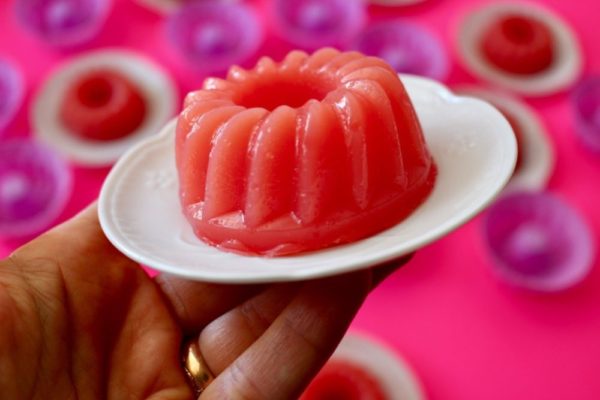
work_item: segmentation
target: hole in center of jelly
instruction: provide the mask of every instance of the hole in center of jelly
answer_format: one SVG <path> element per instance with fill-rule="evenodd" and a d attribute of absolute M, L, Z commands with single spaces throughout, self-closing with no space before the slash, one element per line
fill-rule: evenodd
<path fill-rule="evenodd" d="M 505 36 L 512 42 L 516 44 L 527 44 L 531 42 L 534 38 L 534 31 L 531 23 L 533 22 L 523 17 L 513 16 L 505 19 L 502 23 L 502 30 Z"/>
<path fill-rule="evenodd" d="M 109 103 L 113 94 L 112 84 L 105 77 L 91 77 L 80 84 L 78 91 L 78 98 L 84 106 L 91 108 L 97 108 L 102 107 Z"/>
<path fill-rule="evenodd" d="M 294 108 L 298 108 L 304 105 L 310 100 L 322 101 L 329 92 L 330 87 L 327 83 L 317 80 L 313 80 L 303 77 L 295 77 L 295 79 L 279 79 L 275 78 L 259 85 L 250 87 L 239 96 L 236 102 L 237 104 L 247 108 L 259 107 L 272 111 L 280 106 L 288 106 Z"/>

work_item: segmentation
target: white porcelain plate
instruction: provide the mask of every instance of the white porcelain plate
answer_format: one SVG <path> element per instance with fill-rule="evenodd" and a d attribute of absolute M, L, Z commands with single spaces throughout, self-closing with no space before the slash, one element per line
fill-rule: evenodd
<path fill-rule="evenodd" d="M 455 92 L 463 95 L 472 96 L 487 101 L 511 114 L 521 127 L 522 137 L 521 152 L 521 164 L 519 169 L 515 172 L 506 188 L 507 191 L 522 190 L 531 190 L 535 191 L 545 189 L 554 169 L 555 159 L 555 153 L 553 145 L 542 123 L 533 110 L 523 102 L 511 96 L 493 91 L 477 87 L 465 86 L 458 88 L 454 88 Z"/>
<path fill-rule="evenodd" d="M 365 336 L 353 332 L 345 336 L 332 356 L 332 359 L 349 362 L 366 370 L 377 380 L 386 395 L 386 400 L 424 400 L 425 398 L 419 382 L 409 365 L 393 350 Z"/>
<path fill-rule="evenodd" d="M 100 50 L 82 55 L 61 66 L 48 77 L 34 100 L 31 117 L 35 134 L 43 141 L 77 163 L 89 166 L 105 166 L 113 163 L 130 148 L 139 141 L 155 135 L 174 115 L 177 103 L 177 89 L 169 75 L 153 62 L 137 54 L 121 50 Z M 108 69 L 120 72 L 139 88 L 147 105 L 146 117 L 139 128 L 135 131 L 123 138 L 104 142 L 89 140 L 79 137 L 62 123 L 60 116 L 60 110 L 66 90 L 84 73 L 98 69 Z"/>
<path fill-rule="evenodd" d="M 394 227 L 366 239 L 345 245 L 293 256 L 272 258 L 239 255 L 219 250 L 198 240 L 180 210 L 174 151 L 174 122 L 170 123 L 160 134 L 136 146 L 118 161 L 106 180 L 100 194 L 99 207 L 100 222 L 109 240 L 130 258 L 159 271 L 197 280 L 236 283 L 265 282 L 299 280 L 338 274 L 388 261 L 414 251 L 454 230 L 481 211 L 502 189 L 512 174 L 517 154 L 516 140 L 508 122 L 495 108 L 480 100 L 455 96 L 439 83 L 423 78 L 403 76 L 403 81 L 413 102 L 422 125 L 426 141 L 438 167 L 438 176 L 432 194 L 412 215 Z"/>
<path fill-rule="evenodd" d="M 528 96 L 541 96 L 548 95 L 566 88 L 573 84 L 582 72 L 583 65 L 580 47 L 575 35 L 569 26 L 558 16 L 547 9 L 531 2 L 522 3 L 499 2 L 485 5 L 471 13 L 460 23 L 456 38 L 456 44 L 459 56 L 466 68 L 482 79 L 520 94 Z M 532 17 L 541 21 L 549 27 L 555 39 L 554 49 L 555 53 L 555 60 L 548 69 L 539 73 L 523 76 L 507 73 L 497 68 L 486 60 L 480 49 L 480 41 L 485 31 L 492 23 L 506 14 L 514 14 Z"/>

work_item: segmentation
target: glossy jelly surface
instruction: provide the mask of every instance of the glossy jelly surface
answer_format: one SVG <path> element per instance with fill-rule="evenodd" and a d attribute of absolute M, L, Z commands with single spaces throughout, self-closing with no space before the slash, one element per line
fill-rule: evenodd
<path fill-rule="evenodd" d="M 300 400 L 386 400 L 387 398 L 376 379 L 367 371 L 359 366 L 349 362 L 340 360 L 332 360 L 327 363 L 311 383 L 300 398 Z"/>
<path fill-rule="evenodd" d="M 311 56 L 299 51 L 291 52 L 281 64 L 263 57 L 252 71 L 233 66 L 225 80 L 210 78 L 205 81 L 203 89 L 188 95 L 177 125 L 176 154 L 183 210 L 198 237 L 210 243 L 229 250 L 274 256 L 307 251 L 358 240 L 397 224 L 423 202 L 433 188 L 436 171 L 433 161 L 426 147 L 420 125 L 410 100 L 395 71 L 381 59 L 365 56 L 356 52 L 342 53 L 332 49 L 322 49 Z"/>
<path fill-rule="evenodd" d="M 82 138 L 101 141 L 115 140 L 133 133 L 142 123 L 146 114 L 146 104 L 138 87 L 125 76 L 115 71 L 109 70 L 96 70 L 88 73 L 80 77 L 67 91 L 60 109 L 60 117 L 67 128 Z"/>
<path fill-rule="evenodd" d="M 552 64 L 554 57 L 554 40 L 551 30 L 542 22 L 525 15 L 509 14 L 495 20 L 483 35 L 481 45 L 484 54 L 489 61 L 498 68 L 508 73 L 520 75 L 526 75 L 538 73 L 545 70 Z"/>

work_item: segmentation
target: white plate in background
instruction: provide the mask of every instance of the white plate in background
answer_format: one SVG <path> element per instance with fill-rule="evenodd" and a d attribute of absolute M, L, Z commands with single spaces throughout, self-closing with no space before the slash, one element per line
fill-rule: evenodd
<path fill-rule="evenodd" d="M 546 8 L 530 2 L 525 3 L 498 2 L 485 5 L 468 14 L 460 23 L 456 37 L 456 45 L 459 58 L 467 69 L 479 78 L 483 80 L 525 96 L 542 96 L 549 95 L 567 88 L 573 84 L 581 74 L 583 68 L 582 53 L 577 39 L 572 29 L 557 15 Z M 496 67 L 487 60 L 481 49 L 481 43 L 482 37 L 491 24 L 507 14 L 515 14 L 537 19 L 546 25 L 553 34 L 555 55 L 554 61 L 549 68 L 538 73 L 522 75 L 508 73 Z"/>
<path fill-rule="evenodd" d="M 472 96 L 487 101 L 504 109 L 514 117 L 521 126 L 522 136 L 522 151 L 520 168 L 515 172 L 506 188 L 507 191 L 520 190 L 531 190 L 536 191 L 545 189 L 554 169 L 555 161 L 555 152 L 554 147 L 542 122 L 533 109 L 523 102 L 512 96 L 494 91 L 473 86 L 462 86 L 454 89 L 457 94 Z"/>
<path fill-rule="evenodd" d="M 112 164 L 131 147 L 137 143 L 156 134 L 173 116 L 178 106 L 177 88 L 170 76 L 155 63 L 136 53 L 128 51 L 112 49 L 91 52 L 74 58 L 60 66 L 49 75 L 34 99 L 31 114 L 31 119 L 35 135 L 44 142 L 78 164 L 89 166 L 106 166 Z M 84 139 L 68 129 L 61 120 L 60 111 L 66 91 L 84 74 L 97 69 L 105 69 L 119 72 L 133 83 L 140 91 L 146 103 L 146 115 L 141 125 L 133 132 L 122 138 L 106 141 Z"/>

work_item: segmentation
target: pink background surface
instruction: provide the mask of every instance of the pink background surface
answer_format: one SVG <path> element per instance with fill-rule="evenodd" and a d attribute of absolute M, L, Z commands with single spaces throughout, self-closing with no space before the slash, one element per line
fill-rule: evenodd
<path fill-rule="evenodd" d="M 590 400 L 600 398 L 600 272 L 597 262 L 589 278 L 577 287 L 559 295 L 537 295 L 513 289 L 496 280 L 490 271 L 488 258 L 480 235 L 482 221 L 478 218 L 449 236 L 419 252 L 407 267 L 394 275 L 371 295 L 355 322 L 353 327 L 377 336 L 402 353 L 415 368 L 430 399 L 495 400 L 505 399 Z M 586 152 L 574 139 L 573 120 L 566 93 L 528 102 L 538 110 L 548 129 L 557 150 L 557 168 L 548 188 L 571 203 L 590 221 L 595 238 L 600 237 L 600 192 L 597 188 L 600 171 L 600 159 Z M 145 54 L 170 70 L 184 93 L 200 84 L 203 76 L 180 59 L 164 40 L 161 17 L 129 0 L 115 0 L 115 6 L 104 29 L 90 47 L 129 47 Z M 76 52 L 63 52 L 49 48 L 22 30 L 14 21 L 11 10 L 14 0 L 1 0 L 0 5 L 0 53 L 16 61 L 24 70 L 28 84 L 27 102 L 9 129 L 9 135 L 28 134 L 27 109 L 35 90 L 56 64 Z M 482 1 L 431 0 L 423 4 L 403 9 L 371 8 L 372 19 L 396 16 L 420 22 L 433 31 L 452 49 L 452 39 L 458 19 L 468 8 Z M 545 4 L 563 16 L 576 30 L 585 53 L 586 73 L 600 73 L 600 46 L 598 39 L 597 0 L 546 0 L 535 2 Z M 60 220 L 71 216 L 95 198 L 108 169 L 75 168 L 75 192 Z M 268 33 L 268 37 L 260 53 L 280 57 L 292 47 Z M 449 80 L 450 84 L 476 81 L 454 62 Z M 0 245 L 0 254 L 7 254 L 18 243 L 6 242 Z"/>

